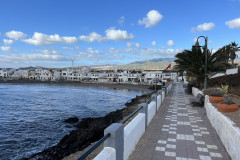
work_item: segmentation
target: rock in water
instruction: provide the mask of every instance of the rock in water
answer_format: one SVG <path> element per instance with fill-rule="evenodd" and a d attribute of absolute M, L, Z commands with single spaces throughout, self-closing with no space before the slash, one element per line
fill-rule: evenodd
<path fill-rule="evenodd" d="M 80 120 L 76 117 L 70 117 L 72 118 L 65 119 L 64 122 L 74 124 L 72 123 L 76 123 Z"/>

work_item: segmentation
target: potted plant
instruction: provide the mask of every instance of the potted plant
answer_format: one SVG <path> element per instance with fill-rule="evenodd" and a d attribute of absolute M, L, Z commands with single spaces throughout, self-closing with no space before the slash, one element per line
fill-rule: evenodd
<path fill-rule="evenodd" d="M 217 106 L 219 112 L 233 112 L 238 110 L 238 105 L 234 103 L 230 97 L 224 97 L 224 101 L 222 103 L 218 103 Z"/>
<path fill-rule="evenodd" d="M 209 99 L 211 103 L 219 103 L 223 102 L 224 98 L 223 97 L 224 94 L 220 89 L 216 88 L 212 88 L 210 91 L 209 95 L 210 95 Z"/>

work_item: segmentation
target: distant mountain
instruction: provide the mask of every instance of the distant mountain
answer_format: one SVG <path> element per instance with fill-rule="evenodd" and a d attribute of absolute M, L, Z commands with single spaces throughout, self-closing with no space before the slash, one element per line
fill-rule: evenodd
<path fill-rule="evenodd" d="M 22 67 L 18 69 L 26 70 L 29 70 L 36 69 L 36 67 L 28 66 L 30 67 Z"/>
<path fill-rule="evenodd" d="M 152 59 L 141 61 L 132 62 L 132 63 L 125 65 L 120 66 L 121 68 L 126 69 L 135 69 L 152 70 L 162 70 L 166 68 L 170 63 L 172 67 L 175 65 L 174 60 L 174 58 L 155 58 L 157 59 Z"/>
<path fill-rule="evenodd" d="M 129 64 L 123 65 L 113 65 L 95 66 L 90 68 L 92 68 L 102 70 L 113 69 L 137 69 L 142 70 L 140 69 L 147 70 L 162 70 L 164 69 L 171 63 L 172 68 L 175 65 L 174 60 L 174 58 L 154 58 L 156 59 L 152 59 L 140 61 L 136 61 Z"/>

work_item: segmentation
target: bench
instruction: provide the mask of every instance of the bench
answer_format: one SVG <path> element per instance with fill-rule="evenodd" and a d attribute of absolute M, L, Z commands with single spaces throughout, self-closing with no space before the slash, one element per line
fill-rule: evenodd
<path fill-rule="evenodd" d="M 190 101 L 193 105 L 194 108 L 195 105 L 202 106 L 203 106 L 204 102 L 204 95 L 199 93 L 200 94 L 197 94 L 196 98 L 191 98 Z"/>

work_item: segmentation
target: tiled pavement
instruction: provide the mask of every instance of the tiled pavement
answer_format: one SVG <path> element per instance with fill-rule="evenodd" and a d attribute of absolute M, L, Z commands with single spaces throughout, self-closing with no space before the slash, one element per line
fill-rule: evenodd
<path fill-rule="evenodd" d="M 188 99 L 194 96 L 184 94 L 184 89 L 181 83 L 175 83 L 172 88 L 169 94 L 165 99 L 162 105 L 153 119 L 149 125 L 146 131 L 138 143 L 136 147 L 134 152 L 130 155 L 129 160 L 193 160 L 197 159 L 204 160 L 229 160 L 231 159 L 226 151 L 217 134 L 215 130 L 214 130 L 206 116 L 206 113 L 204 108 L 197 107 L 193 108 Z"/>

